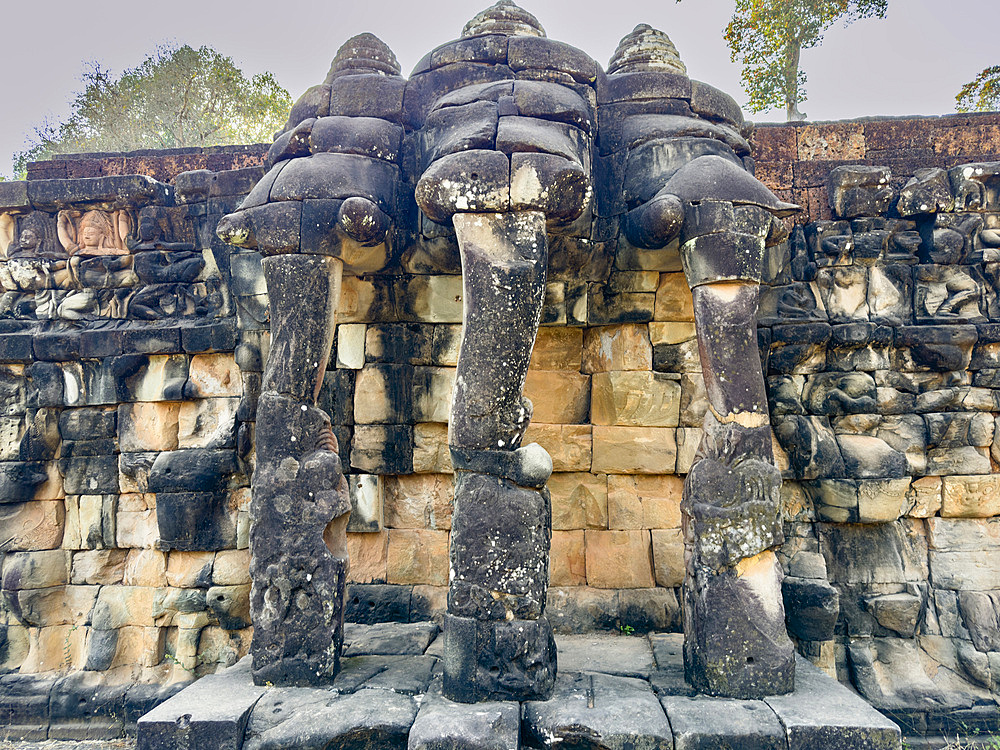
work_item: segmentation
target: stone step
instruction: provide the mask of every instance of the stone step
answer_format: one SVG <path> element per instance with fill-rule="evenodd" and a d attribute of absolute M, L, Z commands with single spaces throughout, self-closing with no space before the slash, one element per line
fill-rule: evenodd
<path fill-rule="evenodd" d="M 461 703 L 443 698 L 441 661 L 431 640 L 437 630 L 427 623 L 351 626 L 350 637 L 360 650 L 381 652 L 344 658 L 342 671 L 328 688 L 254 687 L 247 660 L 193 684 L 139 720 L 138 750 L 176 750 L 200 747 L 227 750 L 303 750 L 349 745 L 395 750 L 518 750 L 522 747 L 645 748 L 652 750 L 704 750 L 735 746 L 749 750 L 900 750 L 900 729 L 854 693 L 802 658 L 796 660 L 796 688 L 792 694 L 749 701 L 694 696 L 683 682 L 681 634 L 622 635 L 594 634 L 556 637 L 561 670 L 550 701 Z"/>

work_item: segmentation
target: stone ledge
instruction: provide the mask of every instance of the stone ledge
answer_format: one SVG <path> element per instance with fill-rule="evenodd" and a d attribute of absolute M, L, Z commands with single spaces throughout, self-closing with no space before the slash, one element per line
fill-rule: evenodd
<path fill-rule="evenodd" d="M 586 740 L 587 746 L 614 747 L 630 746 L 668 749 L 731 746 L 793 750 L 822 747 L 837 750 L 898 750 L 901 746 L 899 728 L 851 691 L 799 657 L 795 693 L 758 701 L 735 701 L 693 696 L 681 680 L 681 634 L 657 634 L 650 637 L 610 636 L 561 636 L 556 640 L 562 662 L 573 669 L 561 672 L 557 691 L 551 701 L 526 703 L 522 708 L 521 739 L 552 749 L 568 741 Z M 332 747 L 345 740 L 381 748 L 455 748 L 458 736 L 462 747 L 504 747 L 484 724 L 496 724 L 513 747 L 517 746 L 516 703 L 478 704 L 477 710 L 442 699 L 439 643 L 433 643 L 421 654 L 413 655 L 413 643 L 426 641 L 426 634 L 433 631 L 426 623 L 382 624 L 372 636 L 381 643 L 403 643 L 408 654 L 346 657 L 343 671 L 329 688 L 258 688 L 251 684 L 248 660 L 196 683 L 139 720 L 138 750 L 171 750 L 189 746 L 237 749 Z M 351 633 L 356 643 L 365 637 L 363 626 L 355 626 Z M 622 676 L 622 660 L 640 665 L 623 671 L 637 676 Z"/>

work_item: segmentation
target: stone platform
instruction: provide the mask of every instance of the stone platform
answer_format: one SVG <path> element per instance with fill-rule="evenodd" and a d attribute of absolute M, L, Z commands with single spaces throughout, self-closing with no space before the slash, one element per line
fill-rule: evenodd
<path fill-rule="evenodd" d="M 249 657 L 223 672 L 203 678 L 142 717 L 138 724 L 138 750 L 175 750 L 197 748 L 220 750 L 318 750 L 335 747 L 414 750 L 516 750 L 522 747 L 586 750 L 719 750 L 898 750 L 902 744 L 898 727 L 849 690 L 803 659 L 798 659 L 794 694 L 747 702 L 697 696 L 683 680 L 680 634 L 637 636 L 598 634 L 557 637 L 559 674 L 553 698 L 546 702 L 457 704 L 441 697 L 441 638 L 434 623 L 346 626 L 343 668 L 329 689 L 257 687 L 250 680 Z"/>

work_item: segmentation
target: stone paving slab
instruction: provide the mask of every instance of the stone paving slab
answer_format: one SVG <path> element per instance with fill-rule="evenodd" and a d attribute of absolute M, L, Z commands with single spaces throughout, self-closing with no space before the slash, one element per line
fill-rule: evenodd
<path fill-rule="evenodd" d="M 669 718 L 675 741 L 675 750 L 719 750 L 723 748 L 738 748 L 742 750 L 783 750 L 787 747 L 783 725 L 765 702 L 753 700 L 749 701 L 719 698 L 674 696 L 662 696 L 660 701 Z"/>
<path fill-rule="evenodd" d="M 195 683 L 139 720 L 139 750 L 175 750 L 197 748 L 228 750 L 324 750 L 329 747 L 376 748 L 380 750 L 517 750 L 521 747 L 600 749 L 696 750 L 900 750 L 899 729 L 860 698 L 803 659 L 797 659 L 796 692 L 759 701 L 739 701 L 688 695 L 692 689 L 683 682 L 682 639 L 674 633 L 642 637 L 609 634 L 556 637 L 560 672 L 551 701 L 465 705 L 450 702 L 441 696 L 441 666 L 429 628 L 415 641 L 410 636 L 388 639 L 405 653 L 345 657 L 342 671 L 329 688 L 260 688 L 253 686 L 247 661 Z M 370 642 L 383 638 L 392 629 L 376 628 Z M 423 653 L 413 654 L 413 643 L 426 642 Z M 358 628 L 354 642 L 368 637 Z"/>
<path fill-rule="evenodd" d="M 769 697 L 764 700 L 775 712 L 786 729 L 790 750 L 814 750 L 819 747 L 828 750 L 887 750 L 900 747 L 901 739 L 899 727 L 877 711 L 856 694 L 827 675 L 802 657 L 796 659 L 795 691 L 790 695 Z"/>
<path fill-rule="evenodd" d="M 649 641 L 646 637 L 609 634 L 562 635 L 555 636 L 558 654 L 558 668 L 560 672 L 598 672 L 628 677 L 648 678 L 655 668 L 652 649 Z"/>
<path fill-rule="evenodd" d="M 207 676 L 195 682 L 139 719 L 138 724 L 138 750 L 157 750 L 176 747 L 209 748 L 216 750 L 240 750 L 247 721 L 253 707 L 268 688 L 253 685 L 250 671 L 251 663 L 249 655 L 232 667 L 216 674 Z"/>
<path fill-rule="evenodd" d="M 434 622 L 419 622 L 417 623 L 380 623 L 372 625 L 364 625 L 347 623 L 344 627 L 344 641 L 343 656 L 348 657 L 364 655 L 423 655 L 440 630 Z"/>

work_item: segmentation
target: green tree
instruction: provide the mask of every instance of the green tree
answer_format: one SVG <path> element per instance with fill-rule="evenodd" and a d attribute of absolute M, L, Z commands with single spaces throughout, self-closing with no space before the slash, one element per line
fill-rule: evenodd
<path fill-rule="evenodd" d="M 743 85 L 749 97 L 748 107 L 753 113 L 784 106 L 789 122 L 806 118 L 798 109 L 798 104 L 806 100 L 805 89 L 806 76 L 800 67 L 801 50 L 820 46 L 826 31 L 840 19 L 847 25 L 856 20 L 873 17 L 884 18 L 889 0 L 736 0 L 734 14 L 725 31 L 725 37 L 731 52 L 731 59 L 742 64 Z"/>
<path fill-rule="evenodd" d="M 271 141 L 274 132 L 282 127 L 292 104 L 290 96 L 267 71 L 248 78 L 230 58 L 205 45 L 197 49 L 186 46 L 159 48 L 139 64 L 117 77 L 96 63 L 90 63 L 82 75 L 83 89 L 73 97 L 70 116 L 61 123 L 44 122 L 27 140 L 27 150 L 15 154 L 15 170 L 23 175 L 27 162 L 43 159 L 62 153 L 157 149 Z"/>
<path fill-rule="evenodd" d="M 993 111 L 1000 111 L 1000 66 L 993 66 L 985 69 L 972 81 L 964 85 L 956 97 L 957 107 L 958 112 Z"/>

